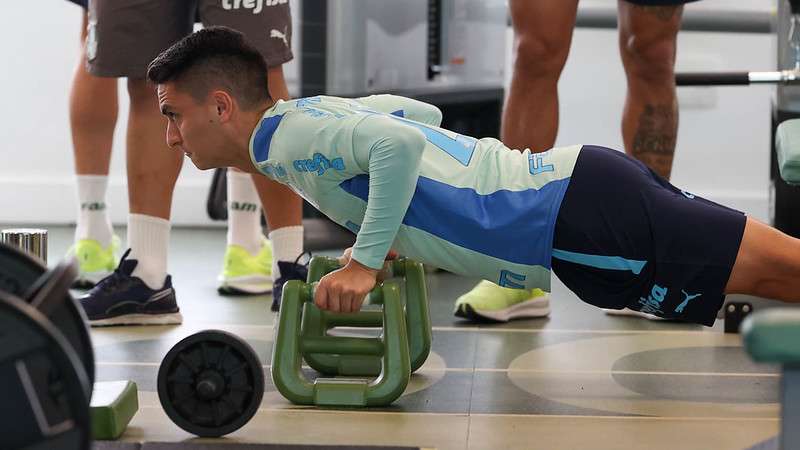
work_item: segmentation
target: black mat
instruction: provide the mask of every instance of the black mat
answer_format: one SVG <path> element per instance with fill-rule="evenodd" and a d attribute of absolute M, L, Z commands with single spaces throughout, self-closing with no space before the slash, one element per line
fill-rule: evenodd
<path fill-rule="evenodd" d="M 194 443 L 188 442 L 166 443 L 153 442 L 143 443 L 132 443 L 108 441 L 98 441 L 93 444 L 92 450 L 285 450 L 405 450 L 419 450 L 419 447 L 408 447 L 364 446 L 328 445 L 303 445 L 281 444 L 249 444 L 227 443 Z"/>

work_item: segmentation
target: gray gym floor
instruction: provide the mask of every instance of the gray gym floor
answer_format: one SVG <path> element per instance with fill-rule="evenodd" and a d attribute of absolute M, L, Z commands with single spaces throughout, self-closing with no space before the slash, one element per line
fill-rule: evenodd
<path fill-rule="evenodd" d="M 471 325 L 452 316 L 452 302 L 477 281 L 443 273 L 427 276 L 434 335 L 432 354 L 401 397 L 391 408 L 335 410 L 293 406 L 275 390 L 269 378 L 261 409 L 249 424 L 223 440 L 229 442 L 385 445 L 402 445 L 446 449 L 744 449 L 778 433 L 778 368 L 752 363 L 742 349 L 739 335 L 723 334 L 721 320 L 714 328 L 609 316 L 579 300 L 556 279 L 552 295 L 552 315 L 547 319 L 520 321 L 502 325 Z M 167 419 L 154 392 L 159 361 L 176 341 L 196 331 L 212 328 L 232 331 L 252 343 L 267 370 L 269 366 L 275 315 L 269 311 L 269 297 L 219 297 L 216 292 L 216 277 L 221 265 L 225 242 L 224 229 L 173 229 L 169 264 L 185 323 L 180 326 L 102 328 L 92 330 L 99 380 L 133 379 L 139 386 L 140 410 L 122 438 L 127 441 L 182 441 L 194 439 Z M 72 228 L 50 228 L 49 262 L 54 265 L 70 244 Z"/>

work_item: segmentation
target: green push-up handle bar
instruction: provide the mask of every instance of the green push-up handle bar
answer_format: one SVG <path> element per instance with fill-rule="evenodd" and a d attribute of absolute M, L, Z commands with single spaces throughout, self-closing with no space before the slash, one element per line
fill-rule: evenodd
<path fill-rule="evenodd" d="M 412 373 L 419 369 L 428 357 L 431 346 L 431 325 L 429 313 L 424 269 L 422 264 L 408 259 L 400 259 L 389 262 L 390 276 L 405 279 L 405 304 L 406 322 Z M 302 355 L 309 366 L 321 373 L 330 376 L 374 376 L 381 372 L 381 359 L 367 354 L 323 354 L 307 351 Z M 322 311 L 316 308 L 309 308 L 303 315 L 302 333 L 305 338 L 316 338 L 326 336 L 329 329 L 337 327 L 374 327 L 378 328 L 382 326 L 382 313 L 378 311 L 362 311 L 357 313 L 339 314 Z M 318 256 L 312 259 L 309 266 L 308 283 L 317 282 L 325 275 L 341 267 L 338 259 Z M 367 300 L 371 304 L 380 304 L 380 298 L 370 295 Z"/>
<path fill-rule="evenodd" d="M 382 320 L 384 329 L 381 338 L 360 338 L 329 336 L 307 337 L 301 336 L 301 317 L 311 309 L 319 310 L 313 303 L 313 285 L 296 280 L 285 283 L 276 333 L 272 363 L 272 375 L 275 386 L 284 397 L 296 404 L 324 406 L 385 406 L 396 400 L 404 391 L 409 381 L 411 373 L 408 342 L 399 286 L 395 283 L 387 282 L 374 289 L 370 295 L 381 298 L 383 305 Z M 318 378 L 311 382 L 303 374 L 301 369 L 302 355 L 307 352 L 318 354 L 333 354 L 341 355 L 364 354 L 381 359 L 381 371 L 375 379 L 352 379 Z"/>

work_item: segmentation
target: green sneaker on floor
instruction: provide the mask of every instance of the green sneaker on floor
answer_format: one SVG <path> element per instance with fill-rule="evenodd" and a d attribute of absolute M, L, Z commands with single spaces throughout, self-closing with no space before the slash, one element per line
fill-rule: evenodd
<path fill-rule="evenodd" d="M 253 255 L 239 245 L 228 245 L 224 258 L 223 270 L 218 278 L 219 282 L 218 292 L 223 295 L 255 295 L 271 293 L 273 280 L 271 271 L 272 265 L 272 249 L 271 244 L 268 240 L 264 239 L 258 255 Z"/>
<path fill-rule="evenodd" d="M 118 260 L 116 254 L 120 246 L 120 241 L 117 236 L 113 236 L 110 244 L 104 248 L 97 240 L 91 239 L 82 239 L 77 241 L 68 251 L 68 255 L 76 258 L 79 265 L 79 274 L 72 287 L 76 289 L 88 289 L 92 287 L 104 278 L 111 274 L 117 266 Z"/>
<path fill-rule="evenodd" d="M 455 316 L 479 322 L 505 322 L 515 319 L 547 317 L 550 311 L 548 294 L 540 289 L 514 289 L 502 287 L 484 280 L 470 291 L 457 299 L 454 312 Z"/>

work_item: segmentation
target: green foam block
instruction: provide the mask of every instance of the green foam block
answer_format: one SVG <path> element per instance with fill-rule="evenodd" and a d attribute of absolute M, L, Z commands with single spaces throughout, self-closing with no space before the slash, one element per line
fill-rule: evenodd
<path fill-rule="evenodd" d="M 790 184 L 796 185 L 800 184 L 800 119 L 792 119 L 782 122 L 777 128 L 775 141 L 778 166 L 782 179 Z"/>
<path fill-rule="evenodd" d="M 104 440 L 117 439 L 123 433 L 135 414 L 138 410 L 138 393 L 136 384 L 128 380 L 123 381 L 95 382 L 90 406 L 91 414 L 93 439 Z"/>

